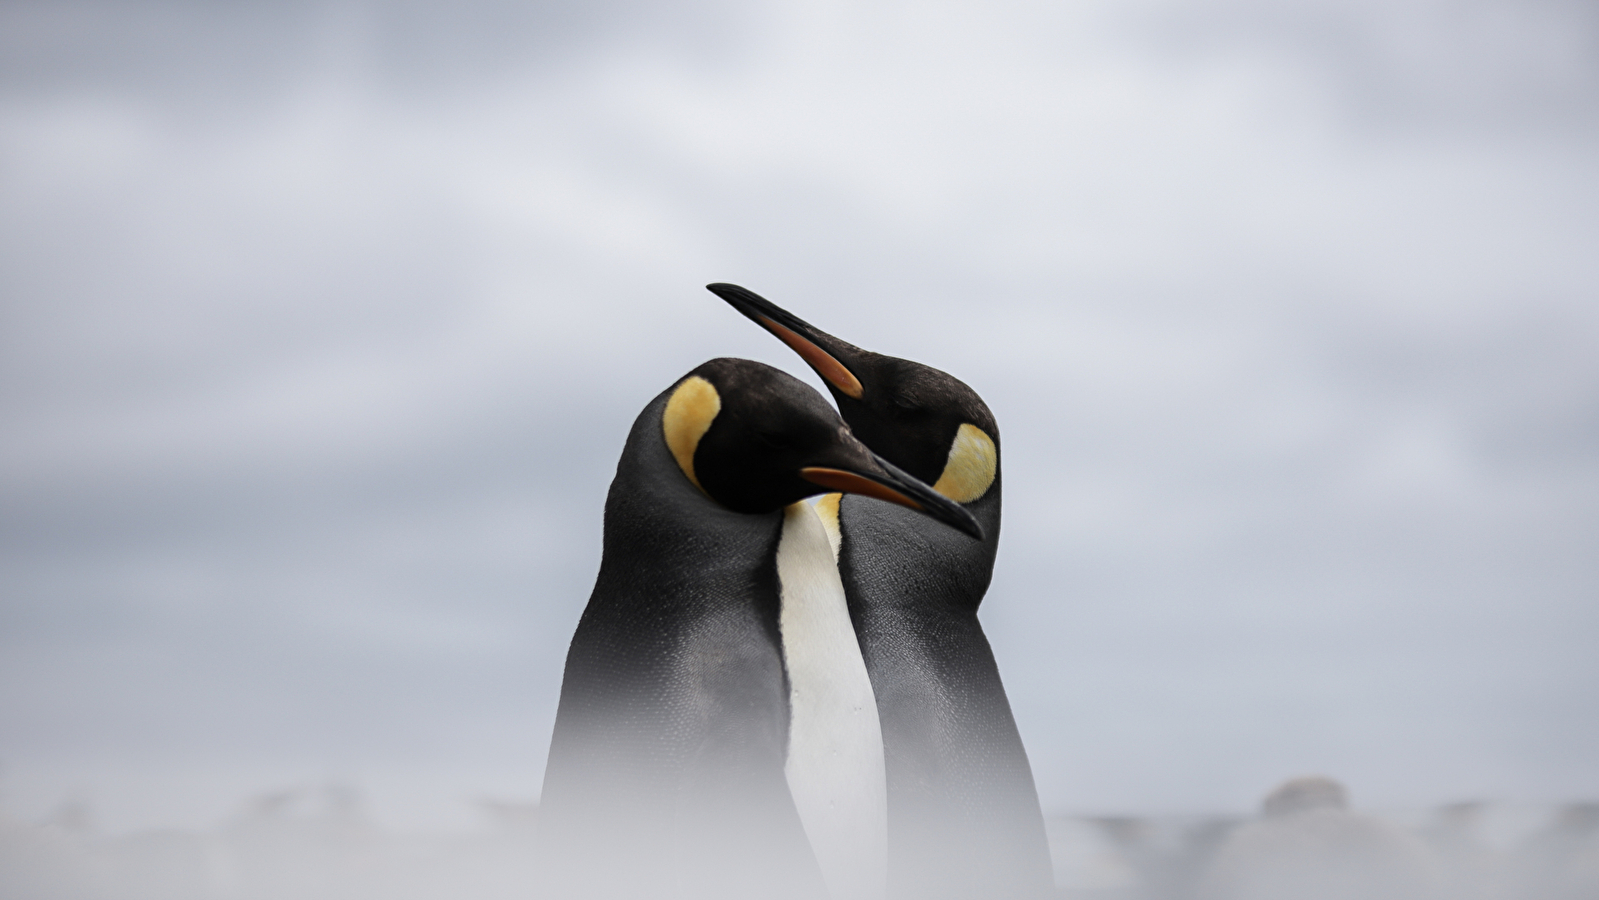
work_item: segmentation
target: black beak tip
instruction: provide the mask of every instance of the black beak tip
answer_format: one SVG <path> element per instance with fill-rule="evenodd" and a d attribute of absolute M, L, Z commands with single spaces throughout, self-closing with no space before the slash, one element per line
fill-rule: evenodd
<path fill-rule="evenodd" d="M 985 536 L 981 526 L 973 516 L 963 508 L 957 507 L 962 515 L 954 522 L 950 523 L 958 530 L 979 542 L 984 540 Z"/>
<path fill-rule="evenodd" d="M 755 319 L 759 316 L 780 317 L 781 313 L 768 301 L 751 291 L 738 285 L 727 283 L 712 283 L 705 285 L 707 289 L 748 317 Z"/>
<path fill-rule="evenodd" d="M 711 283 L 706 285 L 706 289 L 727 301 L 735 304 L 745 300 L 745 295 L 749 294 L 748 290 L 730 283 Z"/>
<path fill-rule="evenodd" d="M 868 452 L 876 466 L 888 475 L 893 487 L 920 505 L 925 514 L 979 541 L 984 540 L 985 535 L 980 524 L 969 510 L 916 479 L 875 453 Z"/>

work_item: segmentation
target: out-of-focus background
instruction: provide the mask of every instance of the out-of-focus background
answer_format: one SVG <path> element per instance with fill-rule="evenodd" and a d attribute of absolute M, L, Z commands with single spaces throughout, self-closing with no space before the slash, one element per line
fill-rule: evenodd
<path fill-rule="evenodd" d="M 8 0 L 0 20 L 0 815 L 110 835 L 214 827 L 333 784 L 334 807 L 396 832 L 470 832 L 536 803 L 566 646 L 597 568 L 603 497 L 626 430 L 648 399 L 708 356 L 746 355 L 814 379 L 784 348 L 700 287 L 713 280 L 740 282 L 853 343 L 948 369 L 984 394 L 1004 432 L 1007 518 L 998 571 L 983 612 L 1048 812 L 1075 815 L 1242 815 L 1289 775 L 1334 774 L 1364 808 L 1415 809 L 1482 800 L 1550 806 L 1599 797 L 1599 7 L 1576 0 L 1150 0 L 1060 3 L 97 2 Z"/>

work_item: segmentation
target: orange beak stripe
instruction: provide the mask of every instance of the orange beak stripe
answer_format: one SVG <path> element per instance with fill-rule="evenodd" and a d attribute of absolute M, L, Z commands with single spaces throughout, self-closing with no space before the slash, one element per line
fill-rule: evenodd
<path fill-rule="evenodd" d="M 792 349 L 822 377 L 839 390 L 854 399 L 860 399 L 863 394 L 863 387 L 856 377 L 841 363 L 816 344 L 794 331 L 762 315 L 759 322 Z"/>
<path fill-rule="evenodd" d="M 807 467 L 800 470 L 801 478 L 831 490 L 857 494 L 883 500 L 916 510 L 924 508 L 920 504 L 900 492 L 854 473 L 843 470 L 821 467 Z"/>

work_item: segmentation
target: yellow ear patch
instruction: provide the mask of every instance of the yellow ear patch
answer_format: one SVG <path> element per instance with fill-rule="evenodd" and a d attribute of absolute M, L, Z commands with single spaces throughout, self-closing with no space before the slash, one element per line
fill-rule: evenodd
<path fill-rule="evenodd" d="M 982 497 L 994 481 L 997 468 L 997 449 L 993 441 L 983 430 L 969 423 L 961 425 L 951 446 L 945 468 L 933 489 L 956 503 L 970 503 Z"/>
<path fill-rule="evenodd" d="M 703 377 L 693 376 L 684 380 L 668 400 L 662 420 L 663 434 L 668 447 L 686 477 L 697 487 L 704 491 L 695 474 L 693 460 L 698 444 L 710 427 L 721 406 L 719 395 L 714 386 Z"/>

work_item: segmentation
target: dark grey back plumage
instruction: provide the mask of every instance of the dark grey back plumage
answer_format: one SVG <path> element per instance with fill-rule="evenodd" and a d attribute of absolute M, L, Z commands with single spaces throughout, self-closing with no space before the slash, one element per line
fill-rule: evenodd
<path fill-rule="evenodd" d="M 925 528 L 898 508 L 859 497 L 844 497 L 839 510 L 843 534 L 840 567 L 850 610 L 876 696 L 884 740 L 889 806 L 890 893 L 896 898 L 1031 897 L 1052 891 L 1051 864 L 1031 769 L 991 649 L 976 614 L 991 579 L 1000 525 L 1001 496 L 998 476 L 987 494 L 967 506 L 982 525 L 986 540 L 979 542 Z"/>
<path fill-rule="evenodd" d="M 569 651 L 545 780 L 541 816 L 549 866 L 559 881 L 556 896 L 819 896 L 823 886 L 784 778 L 789 701 L 777 631 L 778 601 L 774 559 L 783 513 L 735 514 L 710 500 L 683 476 L 665 444 L 660 425 L 671 388 L 645 407 L 632 428 L 606 501 L 603 556 L 598 579 Z"/>

